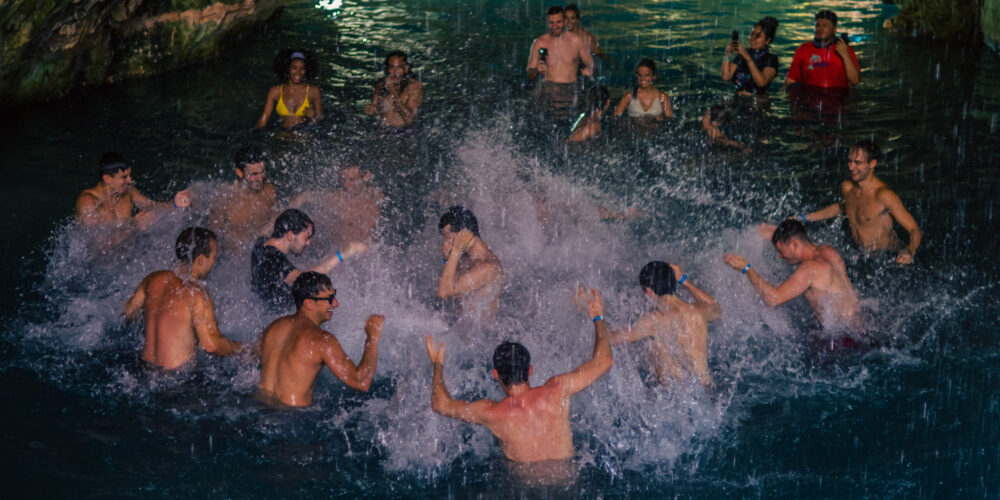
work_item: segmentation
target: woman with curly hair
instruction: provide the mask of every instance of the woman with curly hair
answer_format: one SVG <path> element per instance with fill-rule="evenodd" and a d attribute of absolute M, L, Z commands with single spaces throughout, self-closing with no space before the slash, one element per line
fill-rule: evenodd
<path fill-rule="evenodd" d="M 280 126 L 287 129 L 312 121 L 318 121 L 322 116 L 322 107 L 320 89 L 316 86 L 305 83 L 317 75 L 318 63 L 310 51 L 302 49 L 284 49 L 276 55 L 273 64 L 273 68 L 279 79 L 287 81 L 271 88 L 267 95 L 264 110 L 254 126 L 255 129 L 265 127 L 272 112 L 276 112 L 281 117 Z"/>

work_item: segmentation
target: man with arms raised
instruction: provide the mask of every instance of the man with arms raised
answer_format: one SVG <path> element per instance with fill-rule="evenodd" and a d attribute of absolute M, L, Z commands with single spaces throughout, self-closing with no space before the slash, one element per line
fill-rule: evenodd
<path fill-rule="evenodd" d="M 252 237 L 265 234 L 264 229 L 272 220 L 276 194 L 275 186 L 266 180 L 265 154 L 258 147 L 246 144 L 237 151 L 233 165 L 238 180 L 232 185 L 222 189 L 210 211 L 209 219 L 227 241 L 242 242 Z"/>
<path fill-rule="evenodd" d="M 366 393 L 375 375 L 380 335 L 385 317 L 371 314 L 364 327 L 367 337 L 361 361 L 357 366 L 349 359 L 334 335 L 321 329 L 320 325 L 330 319 L 333 311 L 339 304 L 336 299 L 336 292 L 327 276 L 314 272 L 305 272 L 298 276 L 292 287 L 297 313 L 277 319 L 268 326 L 261 338 L 261 376 L 257 398 L 272 405 L 305 406 L 311 405 L 314 383 L 324 363 L 333 374 L 350 387 Z"/>
<path fill-rule="evenodd" d="M 582 61 L 583 67 L 581 73 L 585 76 L 592 76 L 594 64 L 588 41 L 584 38 L 567 30 L 565 23 L 565 12 L 559 5 L 548 8 L 547 17 L 549 32 L 535 39 L 531 47 L 527 69 L 527 75 L 530 81 L 542 76 L 541 95 L 547 102 L 547 107 L 558 115 L 570 112 L 575 100 L 577 75 Z"/>
<path fill-rule="evenodd" d="M 653 338 L 651 346 L 655 362 L 654 367 L 661 384 L 665 386 L 692 376 L 696 377 L 703 386 L 710 386 L 712 381 L 707 362 L 707 325 L 721 316 L 721 308 L 714 298 L 695 286 L 679 266 L 659 261 L 653 261 L 644 266 L 639 275 L 639 283 L 647 295 L 656 300 L 655 310 L 642 315 L 635 323 L 622 329 L 608 332 L 612 344 L 632 343 L 647 338 Z M 696 300 L 693 304 L 679 298 L 676 293 L 678 283 L 684 286 Z M 578 289 L 574 302 L 579 309 L 581 299 L 587 296 L 581 285 Z"/>
<path fill-rule="evenodd" d="M 214 264 L 218 253 L 216 235 L 209 230 L 199 227 L 188 227 L 180 233 L 175 244 L 175 253 L 179 261 L 175 269 L 157 271 L 145 277 L 125 306 L 124 315 L 128 320 L 137 320 L 143 311 L 145 319 L 146 334 L 142 357 L 148 363 L 167 369 L 174 369 L 184 364 L 194 355 L 196 341 L 207 352 L 220 356 L 228 356 L 237 353 L 243 345 L 221 335 L 214 315 L 212 298 L 199 281 L 207 276 Z"/>
<path fill-rule="evenodd" d="M 384 63 L 385 76 L 375 83 L 372 100 L 365 108 L 365 113 L 369 115 L 378 114 L 382 119 L 384 124 L 390 127 L 403 127 L 412 125 L 422 104 L 423 94 L 422 83 L 417 79 L 411 77 L 407 56 L 404 52 L 396 50 L 387 54 Z"/>
<path fill-rule="evenodd" d="M 827 219 L 842 214 L 846 214 L 854 241 L 865 250 L 897 252 L 896 263 L 910 264 L 922 238 L 922 233 L 912 215 L 906 210 L 897 194 L 873 174 L 882 153 L 879 146 L 871 141 L 860 141 L 850 150 L 848 166 L 851 178 L 841 184 L 842 200 L 815 212 L 801 216 L 804 221 L 815 221 Z M 904 247 L 893 227 L 894 222 L 899 224 L 909 233 L 909 244 Z"/>
<path fill-rule="evenodd" d="M 859 303 L 856 293 L 847 275 L 844 261 L 834 248 L 828 245 L 816 245 L 807 236 L 804 226 L 797 220 L 784 220 L 773 232 L 771 239 L 780 257 L 796 267 L 792 275 L 777 287 L 773 286 L 757 273 L 744 257 L 734 254 L 724 254 L 724 261 L 732 268 L 746 275 L 757 292 L 769 307 L 781 305 L 803 294 L 824 327 L 855 326 Z"/>
<path fill-rule="evenodd" d="M 288 253 L 299 254 L 309 245 L 314 232 L 314 226 L 311 219 L 304 213 L 296 209 L 289 209 L 278 215 L 270 238 L 262 237 L 258 239 L 251 254 L 251 284 L 258 296 L 266 302 L 273 312 L 286 310 L 293 305 L 291 286 L 302 272 L 293 265 L 287 257 Z M 342 252 L 338 251 L 328 256 L 310 270 L 324 274 L 328 273 L 347 258 L 364 251 L 367 247 L 360 243 L 351 243 Z"/>
<path fill-rule="evenodd" d="M 176 193 L 172 202 L 156 202 L 146 197 L 134 187 L 131 175 L 132 169 L 120 153 L 108 152 L 101 157 L 98 168 L 99 181 L 97 185 L 84 191 L 79 195 L 75 207 L 75 215 L 78 221 L 89 227 L 104 223 L 134 220 L 140 229 L 146 229 L 156 221 L 156 216 L 152 209 L 172 207 L 183 208 L 190 206 L 191 201 L 187 189 Z"/>
<path fill-rule="evenodd" d="M 460 206 L 451 206 L 439 221 L 439 229 L 443 237 L 442 251 L 444 258 L 444 267 L 440 276 L 437 294 L 441 299 L 459 298 L 461 302 L 462 316 L 478 312 L 481 320 L 487 322 L 492 321 L 497 311 L 503 278 L 503 271 L 499 260 L 479 237 L 478 221 L 472 212 Z"/>
<path fill-rule="evenodd" d="M 503 342 L 494 351 L 492 375 L 501 385 L 505 398 L 499 402 L 487 399 L 470 402 L 452 399 L 444 383 L 443 368 L 444 360 L 443 341 L 436 350 L 432 337 L 426 336 L 428 354 L 433 366 L 432 395 L 431 404 L 434 412 L 470 423 L 486 426 L 497 438 L 506 457 L 514 462 L 533 462 L 571 459 L 575 454 L 569 419 L 571 396 L 587 388 L 608 371 L 614 362 L 603 319 L 603 305 L 596 290 L 592 290 L 593 296 L 588 302 L 588 310 L 595 326 L 595 343 L 592 358 L 570 372 L 552 377 L 543 386 L 531 387 L 529 377 L 533 371 L 528 350 L 519 343 Z"/>

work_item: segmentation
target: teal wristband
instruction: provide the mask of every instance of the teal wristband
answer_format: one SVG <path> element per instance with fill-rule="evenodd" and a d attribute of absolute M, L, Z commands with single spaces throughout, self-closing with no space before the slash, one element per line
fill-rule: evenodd
<path fill-rule="evenodd" d="M 678 282 L 678 284 L 683 284 L 688 278 L 688 277 L 685 273 L 680 279 Z"/>
<path fill-rule="evenodd" d="M 337 256 L 340 262 L 343 262 L 344 260 L 344 259 L 340 251 L 338 249 L 337 254 Z"/>
<path fill-rule="evenodd" d="M 743 267 L 742 274 L 746 274 L 751 267 L 751 266 L 748 262 L 744 268 Z"/>
<path fill-rule="evenodd" d="M 599 315 L 596 315 L 592 320 L 593 323 L 595 323 L 600 320 L 603 320 L 603 316 Z"/>

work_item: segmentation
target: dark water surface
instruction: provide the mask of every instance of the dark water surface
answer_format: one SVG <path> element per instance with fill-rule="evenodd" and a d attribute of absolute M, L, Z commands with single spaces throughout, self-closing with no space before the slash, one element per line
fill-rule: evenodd
<path fill-rule="evenodd" d="M 1000 488 L 1000 391 L 996 250 L 1000 240 L 993 212 L 998 189 L 1000 58 L 981 49 L 889 37 L 880 27 L 895 8 L 876 1 L 770 1 L 583 2 L 584 24 L 612 57 L 597 75 L 617 99 L 630 87 L 634 64 L 641 56 L 655 59 L 661 71 L 657 86 L 672 95 L 676 121 L 649 131 L 615 120 L 594 144 L 565 147 L 566 123 L 539 123 L 522 76 L 532 38 L 545 31 L 541 2 L 323 2 L 299 2 L 206 65 L 4 111 L 3 199 L 3 333 L 0 341 L 3 471 L 14 496 L 405 496 L 878 497 L 996 497 Z M 380 242 L 367 255 L 331 273 L 342 303 L 327 326 L 353 355 L 361 352 L 363 319 L 375 311 L 387 315 L 378 372 L 370 394 L 355 395 L 327 373 L 319 378 L 313 408 L 280 413 L 252 400 L 259 374 L 252 362 L 199 356 L 196 366 L 173 376 L 148 371 L 137 363 L 142 334 L 117 316 L 144 274 L 171 265 L 171 243 L 181 227 L 202 221 L 213 191 L 230 178 L 232 153 L 243 141 L 259 142 L 276 158 L 269 172 L 284 197 L 331 182 L 344 154 L 362 151 L 388 199 Z M 665 390 L 647 382 L 646 345 L 615 347 L 616 368 L 572 402 L 579 480 L 570 487 L 527 487 L 509 467 L 488 432 L 431 415 L 423 334 L 431 333 L 447 342 L 446 379 L 453 394 L 468 399 L 501 395 L 487 375 L 489 352 L 501 338 L 523 341 L 533 353 L 536 384 L 581 362 L 591 353 L 592 331 L 567 298 L 578 282 L 601 289 L 612 326 L 623 325 L 648 307 L 634 281 L 639 268 L 651 258 L 677 262 L 724 307 L 723 318 L 709 329 L 709 360 L 716 386 L 712 393 L 684 383 Z M 905 268 L 856 251 L 837 220 L 810 225 L 817 239 L 838 247 L 874 324 L 882 349 L 817 356 L 812 346 L 823 337 L 803 302 L 766 310 L 745 279 L 722 264 L 721 253 L 738 250 L 774 281 L 790 272 L 751 226 L 831 204 L 846 173 L 846 147 L 871 136 L 888 152 L 876 172 L 899 194 L 925 233 L 915 264 Z M 821 116 L 793 109 L 776 89 L 765 117 L 736 134 L 754 149 L 744 156 L 705 147 L 697 123 L 707 106 L 732 99 L 729 85 L 717 78 L 723 48 L 733 28 L 747 33 L 764 14 L 778 17 L 779 83 L 798 44 L 812 37 L 812 14 L 827 6 L 841 15 L 840 30 L 854 34 L 864 79 L 840 112 Z M 489 329 L 450 324 L 432 297 L 440 267 L 436 220 L 445 199 L 461 201 L 477 213 L 485 240 L 503 261 L 507 277 L 499 323 Z M 94 251 L 93 236 L 70 223 L 75 195 L 94 184 L 94 164 L 102 152 L 117 149 L 134 162 L 138 188 L 158 199 L 191 184 L 197 202 L 190 212 L 170 215 L 114 255 Z M 272 76 L 269 63 L 277 49 L 305 45 L 319 55 L 326 122 L 302 133 L 250 133 Z M 421 128 L 411 136 L 385 137 L 361 113 L 386 50 L 407 50 L 426 88 Z M 208 281 L 224 335 L 252 343 L 269 320 L 251 298 L 246 254 L 223 255 Z M 593 203 L 642 210 L 640 219 L 615 225 L 599 221 Z M 530 192 L 542 193 L 559 209 L 552 225 L 541 227 Z M 315 248 L 296 261 L 306 266 L 321 254 Z"/>

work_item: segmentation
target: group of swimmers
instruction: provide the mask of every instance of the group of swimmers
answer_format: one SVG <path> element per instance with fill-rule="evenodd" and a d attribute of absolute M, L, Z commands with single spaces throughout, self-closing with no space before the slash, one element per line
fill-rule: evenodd
<path fill-rule="evenodd" d="M 311 405 L 315 380 L 324 365 L 349 387 L 366 392 L 375 376 L 384 316 L 371 314 L 364 327 L 366 339 L 360 363 L 352 362 L 334 335 L 321 328 L 339 305 L 329 272 L 368 248 L 381 215 L 382 193 L 360 162 L 350 161 L 339 170 L 340 187 L 302 192 L 279 214 L 275 186 L 266 179 L 267 157 L 257 146 L 246 145 L 234 155 L 234 184 L 222 188 L 208 209 L 207 226 L 184 228 L 175 241 L 176 266 L 146 275 L 125 305 L 124 316 L 146 324 L 142 360 L 169 371 L 190 363 L 198 347 L 217 356 L 244 354 L 260 359 L 259 399 L 275 406 Z M 517 342 L 504 342 L 494 350 L 492 374 L 506 395 L 500 402 L 487 399 L 469 402 L 452 398 L 443 382 L 444 345 L 426 336 L 426 350 L 433 367 L 431 408 L 437 413 L 489 428 L 510 460 L 524 462 L 571 458 L 574 452 L 569 422 L 569 399 L 602 377 L 613 365 L 612 345 L 651 339 L 652 367 L 663 386 L 692 379 L 708 388 L 713 383 L 708 366 L 708 325 L 722 316 L 721 306 L 675 263 L 651 261 L 640 270 L 637 283 L 656 306 L 633 323 L 608 329 L 599 291 L 579 286 L 571 301 L 594 324 L 594 350 L 588 361 L 533 388 L 529 381 L 532 369 L 529 351 Z M 742 255 L 724 254 L 724 263 L 745 275 L 767 306 L 779 306 L 802 294 L 825 327 L 858 328 L 858 299 L 837 249 L 811 241 L 804 224 L 845 214 L 855 242 L 866 251 L 893 251 L 899 264 L 911 263 L 923 234 L 896 194 L 873 173 L 882 155 L 876 143 L 862 140 L 849 150 L 849 178 L 841 184 L 841 201 L 814 212 L 795 215 L 775 226 L 760 225 L 760 232 L 795 269 L 784 282 L 772 286 Z M 504 272 L 500 261 L 480 235 L 477 217 L 463 206 L 451 206 L 438 220 L 443 266 L 438 280 L 437 297 L 458 300 L 463 315 L 491 323 L 500 303 Z M 164 209 L 190 207 L 193 198 L 186 189 L 167 202 L 152 201 L 133 187 L 130 164 L 118 153 L 106 153 L 97 164 L 98 184 L 80 193 L 75 208 L 78 221 L 116 235 L 150 227 Z M 265 328 L 254 347 L 225 338 L 218 326 L 211 297 L 202 280 L 210 273 L 221 250 L 233 252 L 249 249 L 249 278 L 257 297 L 275 319 Z M 534 42 L 528 75 L 544 77 L 547 86 L 575 78 L 582 61 L 584 75 L 592 69 L 592 52 L 600 55 L 596 40 L 579 27 L 579 9 L 558 7 L 548 10 L 549 32 Z M 258 126 L 264 126 L 273 110 L 282 116 L 283 127 L 323 117 L 319 88 L 303 83 L 310 72 L 309 54 L 294 50 L 280 53 L 276 66 L 289 81 L 271 89 Z M 367 113 L 379 115 L 390 127 L 413 123 L 423 95 L 418 81 L 409 77 L 405 53 L 393 52 L 386 59 L 385 77 L 377 82 Z M 753 30 L 751 52 L 732 42 L 732 51 L 742 56 L 750 75 L 740 86 L 765 87 L 777 69 L 752 53 L 774 37 L 776 23 L 765 18 Z M 649 91 L 656 67 L 640 63 L 638 91 L 623 96 L 615 112 L 636 108 L 644 112 L 657 106 L 669 117 L 670 97 Z M 307 210 L 337 230 L 328 254 L 310 269 L 300 269 L 288 259 L 310 246 L 316 225 Z M 829 14 L 817 14 L 817 40 L 829 30 Z M 910 235 L 904 247 L 893 226 L 899 223 Z M 724 61 L 723 76 L 735 77 L 741 70 Z M 857 83 L 857 73 L 841 68 L 848 82 Z M 692 300 L 681 299 L 679 288 L 686 289 Z M 572 18 L 577 31 L 562 28 Z M 837 41 L 837 55 L 847 49 Z"/>

